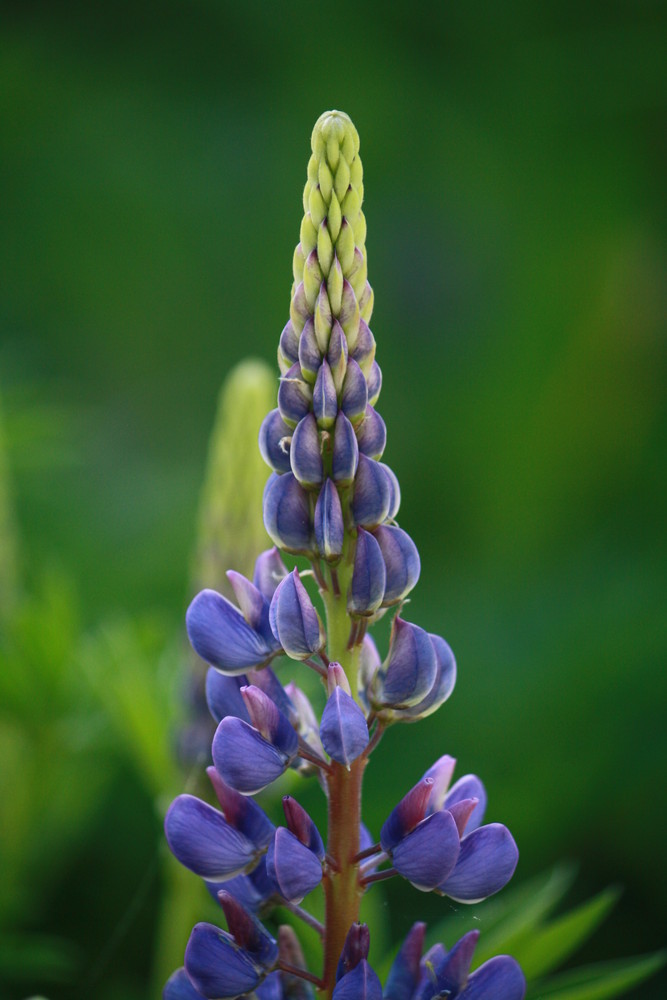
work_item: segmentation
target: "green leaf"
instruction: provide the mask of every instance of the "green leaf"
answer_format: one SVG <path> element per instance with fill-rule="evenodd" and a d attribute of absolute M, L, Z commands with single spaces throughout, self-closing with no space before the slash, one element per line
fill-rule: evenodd
<path fill-rule="evenodd" d="M 620 996 L 655 973 L 664 965 L 667 958 L 667 952 L 662 951 L 654 954 L 634 959 L 599 963 L 572 971 L 544 982 L 529 986 L 526 1000 L 606 1000 Z"/>
<path fill-rule="evenodd" d="M 557 918 L 544 927 L 536 928 L 532 934 L 521 941 L 511 952 L 522 967 L 527 979 L 531 981 L 557 967 L 588 938 L 604 919 L 615 904 L 620 894 L 620 890 L 611 887 L 575 909 Z"/>

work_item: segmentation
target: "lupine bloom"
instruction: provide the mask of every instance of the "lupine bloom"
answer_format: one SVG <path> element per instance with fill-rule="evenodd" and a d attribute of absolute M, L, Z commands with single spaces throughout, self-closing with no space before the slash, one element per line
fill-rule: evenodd
<path fill-rule="evenodd" d="M 449 951 L 438 944 L 423 956 L 424 924 L 413 926 L 396 958 L 384 988 L 371 964 L 369 929 L 358 922 L 360 898 L 376 882 L 399 874 L 417 888 L 471 903 L 498 891 L 512 875 L 518 856 L 513 837 L 501 823 L 482 824 L 487 795 L 479 778 L 468 774 L 450 788 L 454 758 L 442 756 L 388 813 L 377 844 L 361 821 L 362 786 L 365 768 L 386 727 L 399 721 L 414 722 L 434 712 L 450 696 L 456 679 L 456 662 L 446 640 L 405 619 L 402 606 L 420 578 L 420 560 L 415 544 L 397 521 L 401 493 L 395 474 L 382 461 L 387 443 L 387 426 L 376 409 L 382 382 L 370 325 L 374 297 L 367 279 L 362 173 L 357 132 L 346 114 L 330 111 L 316 122 L 303 202 L 304 214 L 294 260 L 290 316 L 279 338 L 278 360 L 281 376 L 275 408 L 265 417 L 258 443 L 271 472 L 263 495 L 264 523 L 275 548 L 259 556 L 252 581 L 230 571 L 236 605 L 209 589 L 194 598 L 186 617 L 193 648 L 211 665 L 205 688 L 216 726 L 209 772 L 219 809 L 189 795 L 178 796 L 164 823 L 170 848 L 182 863 L 204 879 L 225 913 L 228 930 L 198 923 L 185 950 L 185 962 L 164 987 L 166 1000 L 252 996 L 265 1000 L 311 998 L 315 986 L 327 1000 L 432 1000 L 445 996 L 476 1000 L 522 1000 L 525 981 L 514 960 L 502 955 L 470 973 L 476 934 L 468 934 Z M 251 797 L 291 767 L 318 778 L 328 804 L 326 837 L 294 796 L 284 797 L 285 825 L 275 826 Z M 286 908 L 321 934 L 322 969 L 308 971 L 293 927 L 269 931 L 258 920 L 271 920 L 276 905 Z M 289 675 L 286 660 L 299 671 L 313 670 L 323 684 L 319 704 L 310 701 Z M 384 659 L 367 631 L 384 614 L 394 616 Z M 307 910 L 309 894 L 321 884 L 325 900 L 326 923 L 320 924 Z M 304 556 L 311 569 L 288 569 L 279 552 Z"/>

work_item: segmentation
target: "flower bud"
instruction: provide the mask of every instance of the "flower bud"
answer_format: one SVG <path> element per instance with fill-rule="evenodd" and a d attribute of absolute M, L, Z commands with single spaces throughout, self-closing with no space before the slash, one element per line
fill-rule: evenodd
<path fill-rule="evenodd" d="M 368 401 L 370 405 L 375 406 L 380 394 L 382 383 L 382 375 L 381 370 L 376 361 L 373 361 L 368 378 Z"/>
<path fill-rule="evenodd" d="M 345 333 L 350 351 L 354 350 L 359 335 L 360 313 L 360 306 L 357 300 L 352 285 L 346 279 L 343 283 L 342 298 L 340 312 L 338 316 L 339 321 Z"/>
<path fill-rule="evenodd" d="M 380 981 L 374 971 L 364 958 L 357 966 L 339 980 L 332 994 L 332 1000 L 382 1000 L 382 990 Z"/>
<path fill-rule="evenodd" d="M 385 1000 L 403 1000 L 407 997 L 412 997 L 419 982 L 420 976 L 420 963 L 425 939 L 426 923 L 418 922 L 412 926 L 393 962 L 386 982 L 384 996 Z"/>
<path fill-rule="evenodd" d="M 362 923 L 353 923 L 349 930 L 341 953 L 336 972 L 336 981 L 340 980 L 346 974 L 351 971 L 363 960 L 367 959 L 370 946 L 370 933 L 367 925 Z"/>
<path fill-rule="evenodd" d="M 288 720 L 270 700 L 259 689 L 250 687 L 244 689 L 243 693 L 253 726 L 233 717 L 225 717 L 219 725 L 213 740 L 212 749 L 213 762 L 226 784 L 242 794 L 253 794 L 265 787 L 281 775 L 297 756 L 298 737 Z"/>
<path fill-rule="evenodd" d="M 284 422 L 279 409 L 273 409 L 265 418 L 261 426 L 259 436 L 259 447 L 263 459 L 275 472 L 282 473 L 290 471 L 290 446 L 292 431 L 290 427 Z"/>
<path fill-rule="evenodd" d="M 335 483 L 341 486 L 350 485 L 354 480 L 359 465 L 359 450 L 354 428 L 344 413 L 339 412 L 335 424 L 333 436 L 332 477 Z"/>
<path fill-rule="evenodd" d="M 332 328 L 333 318 L 330 301 L 327 292 L 325 283 L 322 281 L 315 305 L 314 314 L 314 327 L 318 345 L 320 350 L 323 355 L 327 352 Z"/>
<path fill-rule="evenodd" d="M 416 546 L 407 533 L 396 526 L 380 525 L 373 533 L 381 551 L 386 571 L 386 586 L 382 604 L 386 607 L 397 603 L 404 599 L 417 583 L 420 572 L 420 560 Z"/>
<path fill-rule="evenodd" d="M 303 486 L 313 488 L 317 487 L 321 484 L 323 477 L 323 465 L 320 440 L 316 421 L 313 413 L 307 413 L 299 423 L 293 433 L 290 454 L 291 467 L 295 476 Z"/>
<path fill-rule="evenodd" d="M 351 357 L 348 361 L 347 370 L 343 385 L 341 400 L 341 408 L 346 415 L 354 425 L 358 424 L 364 417 L 368 400 L 368 387 L 363 373 L 355 360 Z"/>
<path fill-rule="evenodd" d="M 326 479 L 317 499 L 314 516 L 314 528 L 316 544 L 320 555 L 329 562 L 334 562 L 339 559 L 342 553 L 344 538 L 344 523 L 341 502 L 335 485 L 332 480 Z"/>
<path fill-rule="evenodd" d="M 225 784 L 215 767 L 209 766 L 206 771 L 225 818 L 230 825 L 254 844 L 258 848 L 266 849 L 274 836 L 275 827 L 263 810 L 252 798 L 242 795 Z"/>
<path fill-rule="evenodd" d="M 298 361 L 298 356 L 299 338 L 289 319 L 281 334 L 278 352 L 278 361 L 281 374 L 285 375 L 290 368 Z"/>
<path fill-rule="evenodd" d="M 291 903 L 298 903 L 319 884 L 322 878 L 322 863 L 312 851 L 306 846 L 288 829 L 280 827 L 276 831 L 274 839 L 268 849 L 266 861 L 268 874 L 274 881 L 281 895 Z"/>
<path fill-rule="evenodd" d="M 283 796 L 283 806 L 288 828 L 292 834 L 298 838 L 320 861 L 324 861 L 325 853 L 324 844 L 315 824 L 304 808 L 292 796 Z"/>
<path fill-rule="evenodd" d="M 388 515 L 392 498 L 392 484 L 383 465 L 368 458 L 360 453 L 358 467 L 354 483 L 354 488 L 351 509 L 355 523 L 363 528 L 371 529 L 382 523 Z"/>
<path fill-rule="evenodd" d="M 281 379 L 278 391 L 278 408 L 283 419 L 288 426 L 293 427 L 309 412 L 312 402 L 312 390 L 302 378 L 300 366 L 297 361 Z"/>
<path fill-rule="evenodd" d="M 401 495 L 399 482 L 394 472 L 385 463 L 378 463 L 385 473 L 389 482 L 389 487 L 390 495 L 388 513 L 387 511 L 386 520 L 390 521 L 394 520 L 400 507 Z"/>
<path fill-rule="evenodd" d="M 408 707 L 421 701 L 431 689 L 436 676 L 437 664 L 435 651 L 428 634 L 422 629 L 396 616 L 393 623 L 388 657 L 375 679 L 373 694 L 375 705 L 395 708 Z"/>
<path fill-rule="evenodd" d="M 368 457 L 378 461 L 385 449 L 387 435 L 385 423 L 381 416 L 371 406 L 367 404 L 364 418 L 356 429 L 356 433 L 360 451 Z"/>
<path fill-rule="evenodd" d="M 190 641 L 194 649 L 202 659 L 227 674 L 242 674 L 249 668 L 265 664 L 277 653 L 280 647 L 276 641 L 247 622 L 242 612 L 223 596 L 212 590 L 204 590 L 193 599 L 186 614 L 186 627 Z"/>
<path fill-rule="evenodd" d="M 350 351 L 350 356 L 358 363 L 365 377 L 369 377 L 375 357 L 376 349 L 376 344 L 375 339 L 370 329 L 364 320 L 360 320 L 359 331 L 356 343 L 354 349 Z"/>
<path fill-rule="evenodd" d="M 217 724 L 224 718 L 229 715 L 238 717 L 249 723 L 249 716 L 239 689 L 247 683 L 243 676 L 231 676 L 225 675 L 215 668 L 211 667 L 207 672 L 205 686 L 207 703 L 211 714 Z"/>
<path fill-rule="evenodd" d="M 327 355 L 327 360 L 331 369 L 335 388 L 337 393 L 341 392 L 347 368 L 348 358 L 348 345 L 342 328 L 336 319 L 333 324 Z"/>
<path fill-rule="evenodd" d="M 416 721 L 427 717 L 437 710 L 449 697 L 453 690 L 456 680 L 456 663 L 452 652 L 445 640 L 434 634 L 428 634 L 436 652 L 437 668 L 433 686 L 424 699 L 413 706 L 393 713 L 395 718 L 399 721 Z"/>
<path fill-rule="evenodd" d="M 223 881 L 254 867 L 263 849 L 256 845 L 231 825 L 218 810 L 192 795 L 183 794 L 177 797 L 170 806 L 165 818 L 165 833 L 171 851 L 182 864 L 196 874 L 207 879 Z"/>
<path fill-rule="evenodd" d="M 358 705 L 342 687 L 335 687 L 324 708 L 320 728 L 320 736 L 324 747 L 331 758 L 347 767 L 360 756 L 368 744 L 369 740 L 366 718 Z"/>
<path fill-rule="evenodd" d="M 299 339 L 298 352 L 298 359 L 302 376 L 309 384 L 314 384 L 322 358 L 321 352 L 316 339 L 313 318 L 309 317 L 305 324 Z"/>
<path fill-rule="evenodd" d="M 313 392 L 313 410 L 319 426 L 323 429 L 329 429 L 334 423 L 338 410 L 338 402 L 332 373 L 328 363 L 325 359 L 319 368 Z"/>
<path fill-rule="evenodd" d="M 281 580 L 287 575 L 287 570 L 276 546 L 259 554 L 255 563 L 253 579 L 253 583 L 263 594 L 269 602 Z"/>
<path fill-rule="evenodd" d="M 264 523 L 268 534 L 276 546 L 293 553 L 308 554 L 312 549 L 313 538 L 308 495 L 292 473 L 286 473 L 280 476 L 270 477 L 264 495 Z"/>
<path fill-rule="evenodd" d="M 359 528 L 355 551 L 353 574 L 347 600 L 347 608 L 350 615 L 371 616 L 381 607 L 386 585 L 386 572 L 381 550 L 373 535 Z"/>
<path fill-rule="evenodd" d="M 325 639 L 324 631 L 318 614 L 295 568 L 292 573 L 283 580 L 276 590 L 270 606 L 270 623 L 276 638 L 281 637 L 280 641 L 286 653 L 294 659 L 307 659 L 323 647 Z"/>

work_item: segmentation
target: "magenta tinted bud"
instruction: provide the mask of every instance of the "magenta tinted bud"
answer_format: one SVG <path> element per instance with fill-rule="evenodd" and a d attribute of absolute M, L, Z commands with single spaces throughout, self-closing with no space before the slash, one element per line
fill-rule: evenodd
<path fill-rule="evenodd" d="M 279 359 L 281 371 L 285 368 L 288 369 L 298 361 L 298 357 L 299 337 L 294 329 L 290 319 L 285 326 L 281 334 L 279 344 Z"/>
<path fill-rule="evenodd" d="M 229 931 L 238 946 L 251 955 L 256 963 L 268 967 L 275 964 L 278 954 L 277 943 L 267 932 L 261 923 L 250 913 L 243 906 L 232 894 L 222 889 L 218 894 L 218 899 L 225 915 Z"/>
<path fill-rule="evenodd" d="M 342 688 L 349 696 L 351 693 L 351 688 L 346 674 L 340 663 L 334 661 L 329 664 L 327 674 L 327 689 L 329 697 L 334 692 L 337 687 Z"/>
<path fill-rule="evenodd" d="M 387 582 L 383 602 L 383 606 L 389 606 L 403 600 L 416 584 L 420 574 L 420 560 L 416 546 L 408 534 L 397 526 L 381 525 L 374 532 L 374 536 L 381 550 L 386 569 Z"/>
<path fill-rule="evenodd" d="M 274 671 L 269 666 L 257 671 L 249 670 L 247 674 L 247 686 L 251 685 L 260 689 L 278 708 L 291 722 L 295 709 L 285 689 L 278 679 Z"/>
<path fill-rule="evenodd" d="M 337 395 L 332 373 L 328 363 L 325 359 L 319 368 L 313 392 L 312 407 L 319 427 L 327 429 L 333 426 L 338 410 L 338 404 Z"/>
<path fill-rule="evenodd" d="M 294 427 L 311 408 L 312 400 L 312 389 L 302 378 L 299 364 L 295 363 L 285 375 L 281 377 L 278 391 L 278 408 L 283 419 L 288 426 Z"/>
<path fill-rule="evenodd" d="M 364 714 L 359 706 L 342 687 L 336 687 L 328 699 L 323 712 L 320 728 L 320 735 L 324 748 L 331 758 L 347 767 L 360 756 L 367 746 L 369 741 L 367 722 Z"/>
<path fill-rule="evenodd" d="M 370 405 L 375 406 L 380 394 L 382 383 L 382 375 L 381 370 L 376 361 L 373 361 L 368 378 L 368 401 Z"/>
<path fill-rule="evenodd" d="M 389 505 L 386 520 L 390 521 L 394 520 L 400 507 L 401 498 L 400 487 L 397 477 L 391 468 L 383 463 L 378 463 L 383 470 L 388 479 L 390 494 Z"/>
<path fill-rule="evenodd" d="M 359 325 L 359 330 L 357 339 L 354 348 L 349 355 L 358 363 L 366 378 L 370 375 L 376 352 L 376 344 L 373 335 L 365 321 L 361 319 Z"/>
<path fill-rule="evenodd" d="M 313 541 L 309 499 L 307 493 L 292 473 L 286 473 L 281 476 L 270 477 L 265 490 L 263 506 L 265 528 L 275 545 L 287 551 L 297 554 L 308 554 L 312 549 Z"/>
<path fill-rule="evenodd" d="M 333 434 L 332 474 L 333 480 L 341 486 L 351 484 L 354 480 L 359 465 L 359 451 L 358 444 L 354 429 L 351 423 L 344 413 L 340 412 L 337 417 Z"/>
<path fill-rule="evenodd" d="M 226 716 L 236 716 L 249 722 L 249 717 L 239 688 L 246 684 L 245 675 L 231 676 L 225 675 L 215 668 L 210 667 L 207 672 L 205 685 L 206 699 L 211 715 L 217 724 Z"/>
<path fill-rule="evenodd" d="M 202 659 L 227 674 L 240 674 L 249 668 L 267 663 L 278 650 L 279 646 L 276 640 L 259 631 L 247 622 L 242 612 L 223 596 L 212 590 L 204 590 L 193 599 L 186 614 L 186 627 L 192 647 Z"/>
<path fill-rule="evenodd" d="M 298 736 L 287 720 L 283 715 L 284 722 L 277 733 L 275 744 L 266 738 L 254 727 L 237 718 L 227 717 L 222 720 L 213 738 L 212 749 L 213 762 L 226 784 L 243 794 L 253 794 L 265 787 L 281 775 L 297 756 Z"/>
<path fill-rule="evenodd" d="M 341 408 L 353 424 L 357 424 L 363 419 L 368 401 L 368 387 L 364 375 L 356 361 L 352 357 L 348 361 L 347 370 L 344 381 L 341 399 Z"/>
<path fill-rule="evenodd" d="M 333 1000 L 382 1000 L 382 986 L 377 976 L 365 958 L 350 972 L 343 976 L 338 982 L 332 995 Z"/>
<path fill-rule="evenodd" d="M 309 317 L 304 326 L 299 339 L 298 358 L 303 378 L 310 383 L 314 383 L 322 360 L 322 356 L 316 339 L 314 324 L 312 317 Z"/>
<path fill-rule="evenodd" d="M 419 922 L 414 924 L 405 939 L 391 967 L 384 989 L 384 1000 L 403 1000 L 407 997 L 412 997 L 420 978 L 420 962 L 423 950 L 426 928 L 426 923 Z"/>
<path fill-rule="evenodd" d="M 363 960 L 367 959 L 370 947 L 370 934 L 367 924 L 354 922 L 349 930 L 338 963 L 336 974 L 337 981 L 355 968 Z"/>
<path fill-rule="evenodd" d="M 386 444 L 387 437 L 386 426 L 383 419 L 372 406 L 367 405 L 364 418 L 356 430 L 357 439 L 360 452 L 373 459 L 378 460 L 383 454 Z"/>
<path fill-rule="evenodd" d="M 393 622 L 389 654 L 376 680 L 380 682 L 376 692 L 378 704 L 396 708 L 409 707 L 423 700 L 432 687 L 436 676 L 437 664 L 435 651 L 428 634 L 422 629 L 396 616 Z"/>
<path fill-rule="evenodd" d="M 288 571 L 276 547 L 272 547 L 259 555 L 255 563 L 253 578 L 253 583 L 262 593 L 266 599 L 270 602 L 277 587 L 281 580 L 287 575 Z"/>
<path fill-rule="evenodd" d="M 311 488 L 319 487 L 323 478 L 323 465 L 320 440 L 316 421 L 313 413 L 308 413 L 299 423 L 293 433 L 290 458 L 292 470 L 295 476 L 303 486 Z"/>
<path fill-rule="evenodd" d="M 420 891 L 430 891 L 440 887 L 443 880 L 447 878 L 454 869 L 460 852 L 460 840 L 454 817 L 448 811 L 442 811 L 426 818 L 402 840 L 396 845 L 391 854 L 393 865 L 399 873 Z"/>
<path fill-rule="evenodd" d="M 348 358 L 348 349 L 347 340 L 341 327 L 337 319 L 333 324 L 327 355 L 327 360 L 329 364 L 337 394 L 341 391 L 347 368 Z"/>
<path fill-rule="evenodd" d="M 428 806 L 428 811 L 433 812 L 438 811 L 443 808 L 450 782 L 456 766 L 456 759 L 448 755 L 442 755 L 425 773 L 423 778 L 430 778 L 433 782 L 431 795 Z"/>
<path fill-rule="evenodd" d="M 333 562 L 341 557 L 344 539 L 344 525 L 341 501 L 335 485 L 331 479 L 326 479 L 323 487 L 319 494 L 316 504 L 314 516 L 314 531 L 317 548 L 321 556 L 329 562 Z"/>
<path fill-rule="evenodd" d="M 259 447 L 263 460 L 275 471 L 281 473 L 290 471 L 290 453 L 291 429 L 284 421 L 278 409 L 274 409 L 265 417 L 259 432 Z"/>
<path fill-rule="evenodd" d="M 479 827 L 461 840 L 459 858 L 454 869 L 437 887 L 440 893 L 460 902 L 478 902 L 497 892 L 505 886 L 514 873 L 518 860 L 518 848 L 509 830 L 501 824 L 494 823 Z M 446 809 L 433 815 L 451 815 Z"/>
<path fill-rule="evenodd" d="M 448 808 L 456 823 L 459 837 L 463 837 L 465 829 L 472 814 L 478 804 L 477 798 L 470 798 L 468 799 L 462 799 L 452 803 Z"/>
<path fill-rule="evenodd" d="M 357 536 L 352 580 L 347 599 L 347 609 L 350 614 L 362 616 L 371 616 L 380 608 L 385 593 L 386 579 L 385 565 L 380 547 L 373 535 L 360 528 Z"/>
<path fill-rule="evenodd" d="M 220 812 L 201 800 L 191 795 L 184 794 L 177 797 L 170 806 L 165 818 L 165 834 L 171 851 L 184 866 L 203 878 L 222 881 L 237 875 L 254 866 L 261 851 L 257 846 L 229 823 Z"/>
<path fill-rule="evenodd" d="M 476 775 L 469 774 L 464 776 L 457 781 L 447 793 L 444 799 L 443 808 L 453 811 L 459 802 L 471 800 L 476 802 L 475 808 L 471 812 L 465 825 L 465 833 L 469 834 L 479 827 L 483 821 L 487 802 L 487 795 L 483 783 Z"/>
<path fill-rule="evenodd" d="M 433 778 L 423 777 L 403 798 L 392 811 L 382 827 L 380 840 L 383 850 L 389 852 L 427 816 L 429 801 L 433 786 Z"/>
<path fill-rule="evenodd" d="M 269 742 L 278 750 L 289 756 L 294 754 L 298 741 L 294 729 L 286 715 L 282 712 L 271 698 L 255 685 L 248 685 L 240 690 L 246 705 L 252 726 L 258 731 L 263 738 Z"/>
<path fill-rule="evenodd" d="M 250 798 L 241 794 L 227 785 L 214 767 L 210 766 L 206 770 L 226 821 L 259 848 L 266 848 L 272 839 L 275 827 L 261 808 Z"/>
<path fill-rule="evenodd" d="M 322 864 L 315 854 L 306 846 L 288 829 L 280 827 L 276 830 L 275 837 L 268 850 L 266 860 L 268 874 L 274 881 L 280 894 L 287 900 L 293 903 L 298 903 L 319 884 L 322 878 Z"/>
<path fill-rule="evenodd" d="M 381 658 L 374 641 L 370 635 L 366 634 L 362 643 L 359 658 L 359 668 L 358 672 L 359 688 L 359 692 L 365 702 L 367 702 L 370 694 L 373 680 L 381 665 Z"/>
<path fill-rule="evenodd" d="M 276 590 L 270 606 L 270 621 L 274 634 L 287 654 L 295 659 L 306 659 L 321 649 L 324 643 L 324 635 L 320 619 L 300 578 L 296 567 L 291 574 L 284 579 Z"/>
<path fill-rule="evenodd" d="M 392 498 L 392 489 L 390 481 L 383 466 L 360 453 L 358 467 L 354 483 L 354 489 L 351 508 L 353 517 L 356 524 L 367 529 L 371 529 L 379 525 L 387 518 Z"/>
<path fill-rule="evenodd" d="M 325 853 L 323 841 L 315 824 L 304 808 L 292 796 L 284 796 L 283 801 L 283 806 L 288 828 L 320 861 L 324 861 Z"/>

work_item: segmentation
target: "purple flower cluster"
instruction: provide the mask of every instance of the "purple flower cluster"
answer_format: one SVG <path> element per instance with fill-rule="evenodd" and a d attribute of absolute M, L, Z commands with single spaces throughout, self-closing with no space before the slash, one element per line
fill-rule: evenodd
<path fill-rule="evenodd" d="M 416 887 L 471 904 L 499 891 L 511 878 L 519 855 L 507 827 L 483 823 L 487 796 L 479 778 L 468 774 L 451 785 L 455 760 L 442 755 L 389 812 L 376 840 L 361 822 L 362 777 L 371 754 L 389 724 L 418 721 L 435 711 L 451 694 L 456 680 L 456 663 L 447 642 L 401 617 L 402 604 L 420 576 L 417 547 L 396 522 L 401 493 L 394 473 L 380 461 L 386 442 L 386 426 L 375 408 L 382 383 L 369 322 L 373 299 L 366 275 L 358 137 L 348 117 L 334 111 L 317 121 L 304 201 L 306 213 L 297 250 L 291 317 L 280 338 L 278 407 L 266 417 L 260 433 L 260 450 L 272 470 L 264 493 L 264 522 L 275 547 L 258 557 L 252 581 L 232 571 L 228 575 L 237 603 L 207 589 L 194 598 L 185 618 L 193 649 L 210 665 L 206 683 L 207 702 L 217 725 L 208 772 L 218 808 L 188 794 L 177 797 L 164 820 L 168 843 L 177 860 L 203 879 L 223 909 L 228 930 L 204 923 L 195 926 L 185 952 L 185 964 L 165 987 L 165 1000 L 254 996 L 262 1000 L 310 997 L 315 986 L 329 1000 L 430 1000 L 445 996 L 477 1000 L 522 1000 L 525 983 L 516 961 L 503 955 L 470 972 L 477 932 L 466 935 L 449 951 L 438 944 L 422 955 L 425 925 L 412 927 L 383 987 L 368 962 L 369 933 L 358 921 L 360 898 L 377 881 L 399 875 Z M 318 777 L 328 804 L 327 838 L 293 796 L 283 797 L 285 824 L 276 826 L 252 797 L 290 769 Z M 307 971 L 295 932 L 283 925 L 274 938 L 263 922 L 273 926 L 278 909 L 286 908 L 319 931 L 323 946 L 322 974 Z M 287 658 L 316 671 L 323 687 L 321 714 L 295 682 L 281 683 L 271 664 Z M 384 660 L 366 629 L 387 612 L 394 614 L 388 650 Z M 327 916 L 322 924 L 299 904 L 322 884 Z M 280 552 L 307 557 L 309 571 L 288 570 Z M 309 593 L 311 575 L 319 596 Z"/>

